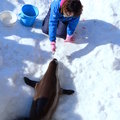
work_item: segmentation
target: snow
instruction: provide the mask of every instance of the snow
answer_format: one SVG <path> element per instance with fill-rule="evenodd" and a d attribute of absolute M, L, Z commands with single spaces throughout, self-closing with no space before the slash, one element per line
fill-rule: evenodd
<path fill-rule="evenodd" d="M 31 4 L 37 6 L 39 10 L 39 15 L 33 27 L 26 27 L 20 24 L 19 19 L 13 26 L 9 27 L 4 26 L 0 21 L 0 109 L 0 120 L 12 120 L 17 117 L 22 116 L 28 116 L 31 105 L 32 99 L 34 95 L 34 90 L 30 87 L 25 84 L 22 77 L 26 76 L 34 80 L 39 81 L 44 74 L 47 68 L 49 63 L 53 57 L 57 58 L 59 62 L 59 77 L 62 88 L 69 88 L 75 90 L 75 94 L 71 96 L 61 96 L 58 106 L 54 115 L 53 116 L 53 120 L 119 120 L 120 118 L 120 75 L 120 11 L 120 0 L 91 0 L 81 0 L 84 7 L 82 16 L 75 33 L 76 41 L 77 42 L 73 44 L 69 43 L 64 43 L 63 39 L 57 38 L 57 48 L 56 52 L 53 56 L 50 49 L 49 39 L 48 36 L 42 33 L 41 28 L 42 21 L 46 14 L 49 8 L 49 1 L 47 0 L 5 0 L 1 0 L 0 11 L 6 10 L 10 10 L 19 15 L 22 5 L 27 4 Z"/>

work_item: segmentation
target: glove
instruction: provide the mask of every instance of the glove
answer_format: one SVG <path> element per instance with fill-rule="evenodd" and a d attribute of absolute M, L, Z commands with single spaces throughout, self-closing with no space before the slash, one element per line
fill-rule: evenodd
<path fill-rule="evenodd" d="M 55 52 L 56 48 L 56 43 L 55 42 L 51 42 L 51 48 L 52 52 Z"/>
<path fill-rule="evenodd" d="M 69 42 L 73 43 L 75 40 L 73 35 L 67 35 L 66 40 L 65 38 L 64 42 Z"/>

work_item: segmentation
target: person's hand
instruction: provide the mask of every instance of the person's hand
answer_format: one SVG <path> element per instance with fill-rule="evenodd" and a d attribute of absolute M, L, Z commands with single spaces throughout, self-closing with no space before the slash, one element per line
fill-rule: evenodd
<path fill-rule="evenodd" d="M 55 52 L 56 50 L 56 42 L 51 42 L 51 48 L 52 52 Z"/>
<path fill-rule="evenodd" d="M 75 39 L 73 35 L 67 35 L 66 40 L 65 38 L 64 42 L 69 42 L 74 43 Z"/>

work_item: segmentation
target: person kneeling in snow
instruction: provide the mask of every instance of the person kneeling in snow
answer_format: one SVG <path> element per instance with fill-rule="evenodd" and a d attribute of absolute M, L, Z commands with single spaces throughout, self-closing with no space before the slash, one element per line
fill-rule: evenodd
<path fill-rule="evenodd" d="M 43 33 L 48 34 L 49 34 L 49 38 L 51 43 L 51 48 L 54 53 L 56 49 L 56 36 L 61 38 L 66 39 L 63 41 L 68 42 L 74 42 L 74 39 L 73 34 L 78 23 L 80 18 L 80 16 L 82 13 L 83 7 L 80 1 L 81 0 L 53 0 L 53 3 L 52 1 L 51 6 L 47 15 L 43 21 L 42 28 Z"/>

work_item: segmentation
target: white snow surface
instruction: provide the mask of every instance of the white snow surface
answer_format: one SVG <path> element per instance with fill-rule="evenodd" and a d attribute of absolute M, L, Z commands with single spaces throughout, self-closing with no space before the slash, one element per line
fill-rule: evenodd
<path fill-rule="evenodd" d="M 21 7 L 25 4 L 31 4 L 36 6 L 39 10 L 39 15 L 37 18 L 33 27 L 26 27 L 22 25 L 19 20 L 13 25 L 8 27 L 3 25 L 0 21 L 0 120 L 12 120 L 18 117 L 23 116 L 28 116 L 30 110 L 31 104 L 34 94 L 34 89 L 26 85 L 23 80 L 24 76 L 26 76 L 34 80 L 39 81 L 44 74 L 47 68 L 49 63 L 53 58 L 57 58 L 59 62 L 59 78 L 61 85 L 61 87 L 75 90 L 74 95 L 68 96 L 65 95 L 60 97 L 59 103 L 55 112 L 53 116 L 53 120 L 120 120 L 120 0 L 81 0 L 83 6 L 83 12 L 75 33 L 76 41 L 75 43 L 64 43 L 64 39 L 57 38 L 56 42 L 57 46 L 56 53 L 52 55 L 50 47 L 49 37 L 47 35 L 43 34 L 41 29 L 42 21 L 47 13 L 49 6 L 50 1 L 46 0 L 1 0 L 0 7 L 0 13 L 4 10 L 11 10 L 17 15 L 21 12 Z"/>

